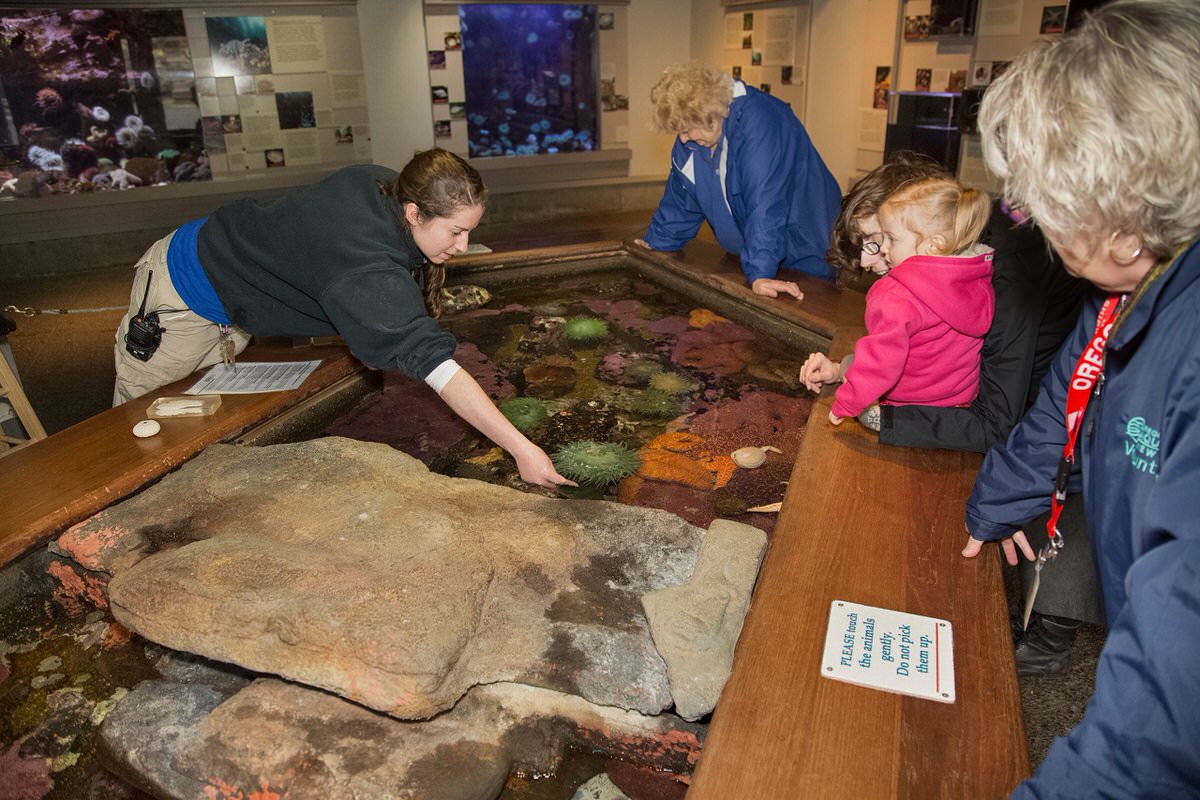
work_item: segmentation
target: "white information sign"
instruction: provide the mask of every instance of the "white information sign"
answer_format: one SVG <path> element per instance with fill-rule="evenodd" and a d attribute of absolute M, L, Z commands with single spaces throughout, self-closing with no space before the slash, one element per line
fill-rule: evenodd
<path fill-rule="evenodd" d="M 218 363 L 192 387 L 186 390 L 185 394 L 244 394 L 297 389 L 303 382 L 320 364 L 320 360 L 297 362 L 238 362 L 232 365 Z"/>
<path fill-rule="evenodd" d="M 831 608 L 821 669 L 822 676 L 867 687 L 948 703 L 955 701 L 952 627 L 946 620 L 838 600 L 834 600 Z"/>

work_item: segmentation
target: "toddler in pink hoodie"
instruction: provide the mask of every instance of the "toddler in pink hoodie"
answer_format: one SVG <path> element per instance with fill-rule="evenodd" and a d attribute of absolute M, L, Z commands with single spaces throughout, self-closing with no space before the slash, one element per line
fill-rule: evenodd
<path fill-rule="evenodd" d="M 981 342 L 991 323 L 994 309 L 991 249 L 978 242 L 991 210 L 987 194 L 947 178 L 929 178 L 902 187 L 879 208 L 880 241 L 863 243 L 866 249 L 874 244 L 888 269 L 867 293 L 865 321 L 868 334 L 856 342 L 853 358 L 835 366 L 823 354 L 813 354 L 802 368 L 801 379 L 813 390 L 844 375 L 844 383 L 838 388 L 829 420 L 839 425 L 845 417 L 864 414 L 863 423 L 877 430 L 878 413 L 870 414 L 876 403 L 951 406 L 968 405 L 978 392 Z"/>

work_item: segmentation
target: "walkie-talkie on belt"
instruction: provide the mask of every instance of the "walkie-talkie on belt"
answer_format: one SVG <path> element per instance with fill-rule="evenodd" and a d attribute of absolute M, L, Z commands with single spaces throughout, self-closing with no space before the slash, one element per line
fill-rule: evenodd
<path fill-rule="evenodd" d="M 146 308 L 153 272 L 151 269 L 147 274 L 147 285 L 138 314 L 130 320 L 128 330 L 124 338 L 126 350 L 137 359 L 144 361 L 148 361 L 160 345 L 164 330 L 159 323 L 159 315 L 156 311 L 146 315 Z"/>

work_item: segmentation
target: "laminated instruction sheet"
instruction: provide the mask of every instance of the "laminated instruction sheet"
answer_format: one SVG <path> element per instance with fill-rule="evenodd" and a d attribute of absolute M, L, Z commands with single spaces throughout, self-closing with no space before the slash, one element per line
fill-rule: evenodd
<path fill-rule="evenodd" d="M 184 393 L 190 395 L 213 394 L 244 394 L 291 390 L 299 387 L 303 382 L 320 364 L 320 360 L 293 362 L 237 362 L 231 365 L 223 363 L 216 364 L 194 385 Z"/>
<path fill-rule="evenodd" d="M 955 702 L 955 691 L 952 626 L 947 620 L 838 600 L 832 602 L 820 673 L 826 677 L 868 687 L 946 703 Z"/>

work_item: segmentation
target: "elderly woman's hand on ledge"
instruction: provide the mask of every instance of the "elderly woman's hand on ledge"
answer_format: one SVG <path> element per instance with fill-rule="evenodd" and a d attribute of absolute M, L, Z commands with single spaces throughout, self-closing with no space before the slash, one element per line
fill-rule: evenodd
<path fill-rule="evenodd" d="M 755 294 L 771 297 L 777 297 L 782 294 L 792 295 L 798 300 L 803 300 L 803 294 L 796 283 L 774 279 L 761 278 L 753 281 L 751 288 Z"/>

